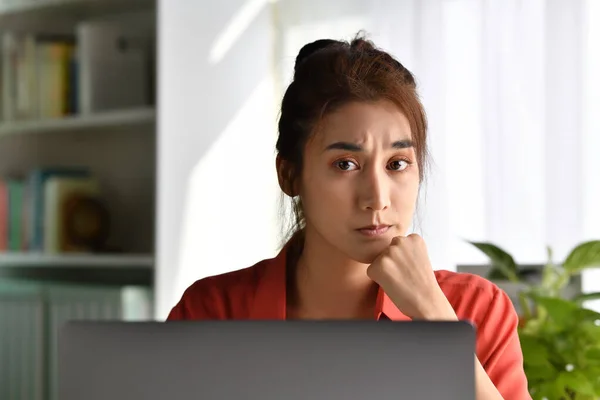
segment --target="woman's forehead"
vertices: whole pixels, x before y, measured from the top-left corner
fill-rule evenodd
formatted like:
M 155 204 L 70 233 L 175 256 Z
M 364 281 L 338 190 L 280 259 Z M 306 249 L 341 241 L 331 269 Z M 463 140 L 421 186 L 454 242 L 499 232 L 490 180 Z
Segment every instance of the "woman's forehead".
M 404 114 L 391 102 L 380 101 L 372 103 L 363 103 L 355 102 L 347 104 L 332 113 L 325 116 L 319 125 L 319 129 L 315 138 L 315 144 L 326 146 L 333 142 L 347 142 L 365 146 L 371 143 L 390 144 L 398 141 L 411 139 L 410 123 Z

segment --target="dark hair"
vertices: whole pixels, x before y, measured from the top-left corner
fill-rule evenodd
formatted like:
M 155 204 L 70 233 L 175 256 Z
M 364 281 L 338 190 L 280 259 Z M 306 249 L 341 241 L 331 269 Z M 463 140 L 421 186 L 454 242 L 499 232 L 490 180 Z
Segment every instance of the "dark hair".
M 372 102 L 383 100 L 392 101 L 409 120 L 421 182 L 424 176 L 428 155 L 426 141 L 427 122 L 425 113 L 417 92 L 415 80 L 411 72 L 389 54 L 375 47 L 373 43 L 358 35 L 351 42 L 323 39 L 307 44 L 301 49 L 296 59 L 293 80 L 284 94 L 278 128 L 279 132 L 276 148 L 279 157 L 284 160 L 286 165 L 285 176 L 286 187 L 295 188 L 302 170 L 304 149 L 308 140 L 318 129 L 318 125 L 325 115 L 352 101 Z M 301 202 L 296 193 L 291 188 L 288 192 L 291 198 L 295 218 L 290 234 L 301 233 L 304 226 L 304 219 Z

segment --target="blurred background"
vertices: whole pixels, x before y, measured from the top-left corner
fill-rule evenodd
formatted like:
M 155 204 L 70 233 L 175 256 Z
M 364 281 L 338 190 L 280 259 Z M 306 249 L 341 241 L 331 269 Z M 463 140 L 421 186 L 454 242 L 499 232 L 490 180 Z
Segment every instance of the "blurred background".
M 491 242 L 511 253 L 518 264 L 540 269 L 547 261 L 547 245 L 559 264 L 577 244 L 600 237 L 600 0 L 223 0 L 0 0 L 0 400 L 56 399 L 56 337 L 60 324 L 69 319 L 163 320 L 185 290 L 196 279 L 246 267 L 277 254 L 283 237 L 280 195 L 273 163 L 279 102 L 292 75 L 295 56 L 303 45 L 318 38 L 351 39 L 359 30 L 415 73 L 430 123 L 429 139 L 433 162 L 421 194 L 414 230 L 424 236 L 435 268 L 487 274 L 490 259 L 467 241 Z M 589 267 L 570 284 L 574 293 L 600 292 L 600 271 Z M 597 300 L 586 303 L 589 308 L 600 310 Z

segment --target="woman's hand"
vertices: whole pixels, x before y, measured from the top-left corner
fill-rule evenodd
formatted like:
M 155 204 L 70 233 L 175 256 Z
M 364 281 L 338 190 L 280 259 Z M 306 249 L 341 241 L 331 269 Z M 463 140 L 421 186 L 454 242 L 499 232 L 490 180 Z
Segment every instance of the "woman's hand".
M 418 235 L 412 234 L 407 237 L 397 237 L 392 240 L 390 246 L 380 254 L 377 258 L 367 269 L 368 276 L 374 281 L 379 284 L 402 313 L 413 319 L 440 320 L 458 320 L 452 307 L 439 286 L 430 262 L 424 240 Z M 494 385 L 476 356 L 475 363 L 476 399 L 481 400 L 504 400 Z
M 413 319 L 457 320 L 456 314 L 439 286 L 430 262 L 425 242 L 418 234 L 412 234 L 406 237 L 395 237 L 391 242 L 390 246 L 379 255 L 367 269 L 368 276 L 380 286 L 402 313 Z

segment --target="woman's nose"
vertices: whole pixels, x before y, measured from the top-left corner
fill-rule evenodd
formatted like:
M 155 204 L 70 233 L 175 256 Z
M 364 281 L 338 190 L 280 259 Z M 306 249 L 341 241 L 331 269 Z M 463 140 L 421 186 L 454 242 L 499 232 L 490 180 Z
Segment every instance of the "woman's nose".
M 365 171 L 364 179 L 361 180 L 359 184 L 362 188 L 359 188 L 360 198 L 360 205 L 361 209 L 373 211 L 381 211 L 386 209 L 390 206 L 389 189 L 388 191 L 389 186 L 385 172 L 371 171 L 370 173 Z

